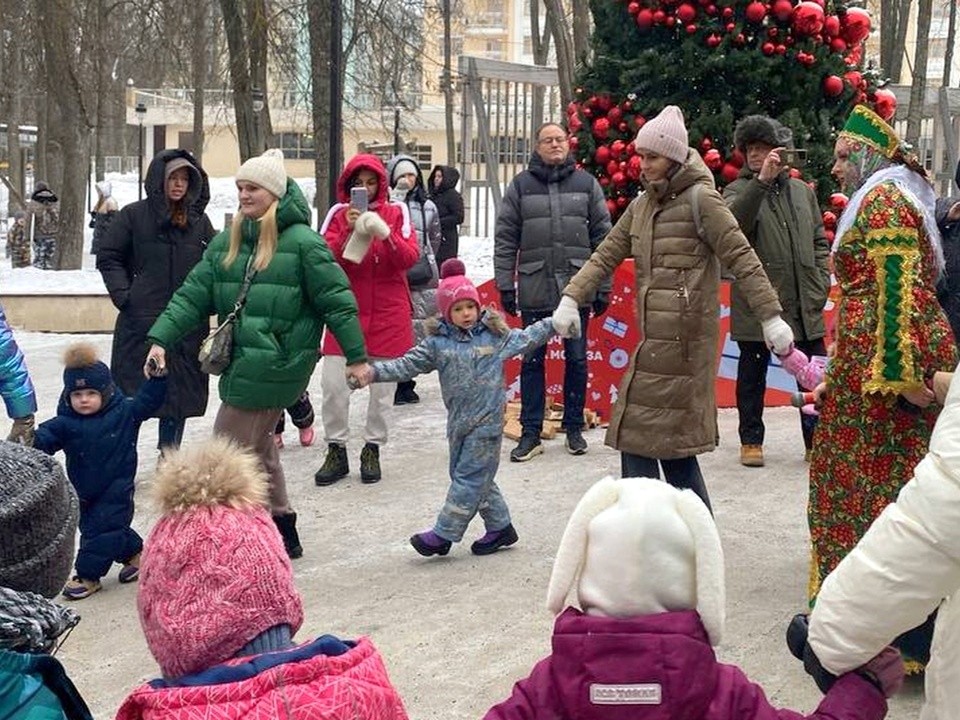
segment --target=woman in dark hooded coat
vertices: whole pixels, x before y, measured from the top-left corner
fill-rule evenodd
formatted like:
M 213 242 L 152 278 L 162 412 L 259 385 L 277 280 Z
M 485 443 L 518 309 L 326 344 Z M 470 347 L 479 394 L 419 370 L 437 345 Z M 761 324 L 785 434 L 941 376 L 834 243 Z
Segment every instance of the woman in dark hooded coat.
M 450 166 L 438 165 L 432 169 L 429 177 L 427 190 L 430 198 L 438 208 L 443 240 L 439 249 L 436 253 L 436 260 L 438 268 L 447 259 L 458 256 L 459 232 L 459 227 L 464 221 L 464 203 L 460 192 L 455 189 L 460 177 L 459 171 Z
M 189 272 L 202 256 L 207 244 L 216 232 L 204 212 L 210 197 L 207 175 L 189 152 L 178 148 L 159 152 L 150 163 L 145 180 L 146 199 L 122 207 L 113 221 L 97 255 L 97 264 L 112 301 L 119 311 L 113 339 L 111 369 L 116 381 L 126 395 L 133 395 L 145 380 L 143 371 L 148 349 L 147 332 Z M 197 357 L 204 332 L 198 330 L 166 353 L 170 374 L 166 400 L 155 416 L 160 418 L 158 448 L 179 447 L 186 418 L 202 416 L 206 412 L 209 378 L 200 369 Z

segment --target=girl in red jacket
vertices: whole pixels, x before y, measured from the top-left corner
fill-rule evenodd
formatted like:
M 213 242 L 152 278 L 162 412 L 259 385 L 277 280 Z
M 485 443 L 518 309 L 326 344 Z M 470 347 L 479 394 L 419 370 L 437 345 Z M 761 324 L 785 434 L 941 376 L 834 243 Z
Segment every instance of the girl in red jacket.
M 392 359 L 402 355 L 413 346 L 412 316 L 413 308 L 405 272 L 419 259 L 419 246 L 405 204 L 388 201 L 389 185 L 384 165 L 375 155 L 359 154 L 349 161 L 337 181 L 338 203 L 330 209 L 321 229 L 329 247 L 346 273 L 357 301 L 360 320 L 369 360 Z M 345 359 L 336 339 L 327 333 L 323 341 L 322 398 L 321 413 L 328 449 L 324 463 L 314 476 L 317 486 L 331 485 L 349 473 L 346 445 L 349 435 L 349 408 L 350 390 L 345 381 Z M 387 442 L 387 416 L 392 406 L 395 384 L 370 385 L 363 448 L 360 455 L 361 482 L 374 483 L 381 479 L 379 447 Z M 366 188 L 365 208 L 352 201 L 351 189 Z
M 164 676 L 138 687 L 121 706 L 116 720 L 184 720 L 201 717 L 213 720 L 261 720 L 317 718 L 332 720 L 408 720 L 403 703 L 390 681 L 380 654 L 368 637 L 345 641 L 328 634 L 298 645 L 293 639 L 303 620 L 302 600 L 295 589 L 291 564 L 267 507 L 267 477 L 256 454 L 221 436 L 203 445 L 165 454 L 154 480 L 154 490 L 162 515 L 144 545 L 137 604 L 147 644 Z
M 694 718 L 701 720 L 881 720 L 887 712 L 885 697 L 897 691 L 904 674 L 898 652 L 890 647 L 861 668 L 838 678 L 816 710 L 809 715 L 772 707 L 759 686 L 751 682 L 737 666 L 719 663 L 712 649 L 720 643 L 724 622 L 724 561 L 718 533 L 709 510 L 695 494 L 650 478 L 605 479 L 594 485 L 577 505 L 560 542 L 547 595 L 547 607 L 557 615 L 550 656 L 536 664 L 530 676 L 518 682 L 509 698 L 486 713 L 485 720 L 628 720 Z M 580 608 L 563 608 L 568 593 L 576 587 Z

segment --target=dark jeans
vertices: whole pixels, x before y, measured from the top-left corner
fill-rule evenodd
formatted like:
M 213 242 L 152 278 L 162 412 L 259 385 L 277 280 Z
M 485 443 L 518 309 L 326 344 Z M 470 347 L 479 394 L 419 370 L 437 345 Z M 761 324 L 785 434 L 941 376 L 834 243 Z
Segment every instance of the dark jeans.
M 770 351 L 763 342 L 745 341 L 737 341 L 740 351 L 736 387 L 737 406 L 739 415 L 739 434 L 741 444 L 763 445 L 765 429 L 762 419 L 767 371 L 770 358 Z M 800 416 L 803 439 L 806 449 L 812 448 L 812 440 L 818 417 L 800 412 Z M 827 355 L 823 338 L 809 341 L 795 341 L 795 345 L 808 356 L 817 355 Z
M 164 417 L 159 419 L 158 444 L 157 446 L 160 451 L 166 448 L 178 449 L 182 441 L 185 425 L 185 418 Z
M 696 456 L 677 459 L 657 459 L 621 452 L 621 476 L 625 478 L 634 477 L 660 478 L 658 464 L 662 466 L 666 482 L 672 486 L 681 489 L 689 489 L 697 494 L 712 513 L 712 508 L 707 491 Z
M 564 339 L 564 375 L 563 398 L 564 410 L 562 428 L 582 429 L 587 381 L 586 339 L 589 315 L 589 308 L 580 308 L 581 333 L 579 338 Z M 520 420 L 523 434 L 539 437 L 543 426 L 545 407 L 545 369 L 546 345 L 542 345 L 523 357 L 520 376 L 521 404 Z M 540 320 L 552 316 L 552 311 L 531 312 L 525 310 L 522 314 L 522 323 L 525 328 Z

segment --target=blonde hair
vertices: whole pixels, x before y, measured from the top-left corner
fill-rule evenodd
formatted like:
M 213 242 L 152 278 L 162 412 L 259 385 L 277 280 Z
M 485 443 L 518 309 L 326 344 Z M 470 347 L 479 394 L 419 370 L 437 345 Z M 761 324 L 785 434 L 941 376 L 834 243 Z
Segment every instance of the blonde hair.
M 278 228 L 276 215 L 279 201 L 275 199 L 265 213 L 257 220 L 252 222 L 259 223 L 259 234 L 256 246 L 256 254 L 253 264 L 253 269 L 259 271 L 265 269 L 271 261 L 276 251 L 278 239 Z M 222 266 L 228 269 L 237 258 L 242 239 L 242 227 L 245 217 L 239 211 L 234 218 L 231 226 L 229 245 L 227 254 L 222 262 Z

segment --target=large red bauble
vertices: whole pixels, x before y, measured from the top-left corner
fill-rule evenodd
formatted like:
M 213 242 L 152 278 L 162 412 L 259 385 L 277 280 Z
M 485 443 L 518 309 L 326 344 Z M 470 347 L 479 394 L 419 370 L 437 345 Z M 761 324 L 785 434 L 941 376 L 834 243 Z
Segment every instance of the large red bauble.
M 783 44 L 777 44 L 775 47 L 775 53 L 782 56 L 786 54 L 787 47 Z
M 662 10 L 656 10 L 653 14 L 653 19 L 655 24 L 663 24 L 666 17 L 666 13 Z
M 654 23 L 654 12 L 651 10 L 646 8 L 641 10 L 636 14 L 635 21 L 640 30 L 645 31 L 650 29 Z
M 692 5 L 688 3 L 683 3 L 677 8 L 676 17 L 679 21 L 685 25 L 692 23 L 695 18 L 696 18 L 697 12 L 696 8 Z
M 606 204 L 608 211 L 611 216 L 615 216 L 618 210 L 617 205 L 615 200 L 611 199 L 607 199 Z M 609 184 L 609 180 L 606 178 L 601 178 L 600 181 L 601 185 Z
M 606 112 L 613 106 L 613 102 L 609 95 L 598 95 L 596 98 L 596 104 L 598 108 L 604 112 Z
M 830 75 L 823 79 L 823 92 L 828 97 L 836 97 L 842 94 L 844 89 L 843 80 L 839 77 L 835 75 Z
M 631 16 L 636 16 L 641 9 L 640 3 L 634 0 L 629 3 L 627 8 L 628 12 Z
M 775 45 L 770 42 L 764 42 L 761 47 L 763 54 L 770 56 L 774 54 L 775 50 Z
M 692 35 L 696 33 L 698 29 L 697 25 L 693 24 L 690 24 L 686 25 L 685 30 L 688 35 Z
M 823 31 L 824 35 L 830 38 L 837 37 L 840 33 L 841 24 L 839 18 L 835 15 L 830 15 L 825 17 L 824 22 L 824 27 Z
M 579 106 L 577 102 L 572 101 L 566 106 L 566 112 L 568 116 L 574 115 L 578 112 Z
M 806 0 L 799 3 L 793 11 L 792 26 L 795 33 L 802 36 L 809 36 L 818 34 L 822 31 L 824 24 L 824 12 L 821 6 L 811 0 Z
M 568 119 L 568 128 L 571 133 L 575 133 L 579 131 L 582 127 L 582 123 L 578 114 L 573 114 Z
M 575 152 L 578 148 L 579 144 L 579 140 L 576 135 L 572 135 L 568 141 L 569 148 Z
M 673 15 L 665 17 L 664 24 L 668 29 L 672 29 L 676 23 L 676 18 Z
M 730 183 L 736 180 L 739 174 L 739 168 L 731 162 L 727 162 L 722 167 L 721 172 L 720 170 L 721 177 L 725 183 Z
M 614 105 L 607 111 L 607 117 L 611 124 L 617 124 L 621 121 L 623 116 L 623 112 L 618 105 Z
M 845 40 L 839 37 L 831 38 L 830 45 L 831 51 L 836 53 L 841 54 L 845 52 L 847 48 L 847 44 Z
M 745 10 L 745 15 L 747 20 L 752 23 L 757 24 L 761 23 L 765 17 L 767 12 L 767 7 L 763 2 L 755 1 L 748 4 Z
M 612 159 L 608 161 L 605 167 L 606 174 L 612 177 L 616 173 L 619 171 L 619 164 L 616 159 Z M 611 149 L 611 158 L 613 158 L 613 153 Z
M 712 17 L 717 16 L 718 12 L 716 5 L 712 4 L 708 4 L 705 8 L 707 15 Z
M 627 179 L 626 175 L 622 172 L 618 171 L 611 176 L 611 180 L 614 186 L 618 188 L 622 187 L 627 184 Z
M 721 43 L 722 40 L 720 36 L 714 33 L 712 33 L 707 37 L 706 42 L 707 46 L 712 49 L 718 47 Z
M 716 172 L 723 166 L 723 160 L 719 150 L 715 148 L 711 148 L 704 154 L 703 158 L 705 163 L 710 170 Z
M 793 13 L 793 5 L 791 0 L 776 0 L 772 3 L 770 13 L 779 21 L 785 23 L 790 19 Z
M 611 155 L 609 147 L 601 145 L 597 147 L 594 153 L 594 162 L 599 167 L 605 166 L 610 160 Z
M 865 9 L 854 7 L 849 7 L 841 20 L 842 35 L 851 45 L 855 45 L 865 40 L 869 35 L 871 28 L 870 16 Z
M 840 192 L 831 194 L 828 200 L 830 207 L 838 211 L 842 211 L 848 203 L 848 196 L 845 194 Z
M 628 177 L 634 180 L 638 180 L 641 172 L 641 161 L 640 157 L 636 155 L 632 155 L 628 160 L 626 173 Z
M 618 159 L 623 155 L 625 151 L 625 147 L 626 143 L 622 140 L 617 140 L 612 143 L 610 147 L 613 158 Z
M 890 122 L 896 113 L 897 105 L 897 99 L 894 93 L 890 90 L 886 88 L 881 88 L 876 90 L 875 94 L 874 109 L 883 120 Z
M 619 209 L 623 209 L 630 203 L 630 198 L 623 195 L 621 195 L 616 198 L 616 204 Z
M 636 155 L 636 149 L 635 144 L 632 140 L 626 144 L 625 152 L 627 156 L 631 158 Z
M 610 180 L 608 176 L 604 175 L 598 178 L 598 182 L 602 187 L 606 187 L 610 185 Z M 607 200 L 609 209 L 609 203 L 613 201 Z
M 732 19 L 734 15 L 734 11 L 732 7 L 727 6 L 723 8 L 721 12 L 721 16 L 723 20 L 728 21 Z
M 822 217 L 823 224 L 825 229 L 831 230 L 835 228 L 837 220 L 837 215 L 833 212 L 828 210 L 823 212 Z
M 844 74 L 844 79 L 855 89 L 860 89 L 863 82 L 862 74 L 857 71 L 849 71 Z
M 610 123 L 608 119 L 604 117 L 600 117 L 593 122 L 592 133 L 597 140 L 604 140 L 607 138 L 610 128 Z

